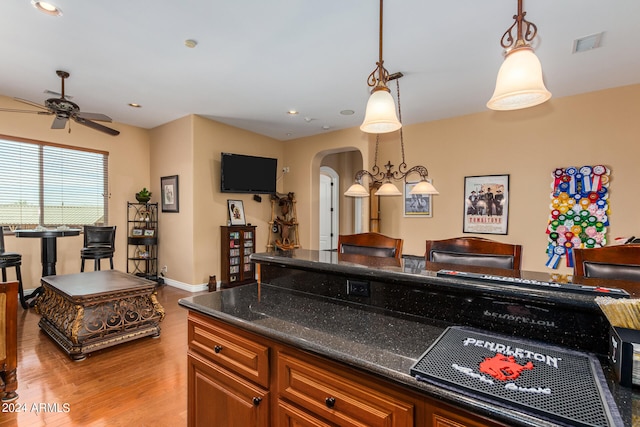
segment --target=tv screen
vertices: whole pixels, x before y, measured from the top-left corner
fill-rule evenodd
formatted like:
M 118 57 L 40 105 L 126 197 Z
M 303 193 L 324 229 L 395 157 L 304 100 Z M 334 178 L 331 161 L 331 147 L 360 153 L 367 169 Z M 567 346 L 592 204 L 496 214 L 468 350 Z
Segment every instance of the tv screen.
M 266 194 L 272 194 L 276 192 L 277 167 L 277 159 L 226 153 L 221 153 L 221 192 L 228 193 L 243 193 Z

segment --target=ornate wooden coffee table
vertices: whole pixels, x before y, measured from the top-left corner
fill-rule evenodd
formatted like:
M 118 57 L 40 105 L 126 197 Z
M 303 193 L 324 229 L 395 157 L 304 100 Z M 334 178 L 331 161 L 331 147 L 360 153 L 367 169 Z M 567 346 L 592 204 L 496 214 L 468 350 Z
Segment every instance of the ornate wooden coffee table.
M 82 360 L 91 352 L 146 336 L 160 337 L 160 323 L 165 315 L 164 310 L 157 300 L 156 282 L 115 270 L 106 270 L 73 274 L 43 277 L 41 281 L 44 291 L 36 302 L 36 312 L 42 316 L 38 326 L 65 350 L 73 360 Z

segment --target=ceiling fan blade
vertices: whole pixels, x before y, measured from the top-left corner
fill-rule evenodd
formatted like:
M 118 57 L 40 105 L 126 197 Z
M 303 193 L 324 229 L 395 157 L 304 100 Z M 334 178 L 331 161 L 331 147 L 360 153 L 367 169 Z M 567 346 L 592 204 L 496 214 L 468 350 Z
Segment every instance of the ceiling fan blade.
M 77 116 L 73 119 L 78 123 L 99 131 L 106 133 L 113 136 L 116 136 L 120 134 L 120 132 L 105 126 Z
M 15 97 L 14 100 L 31 105 L 32 106 L 45 110 L 49 110 L 44 106 L 35 102 L 20 98 Z
M 80 113 L 77 113 L 77 117 L 88 120 L 95 120 L 100 121 L 111 122 L 112 120 L 111 118 L 103 114 L 97 113 L 78 112 Z
M 42 115 L 49 115 L 53 114 L 52 112 L 48 111 L 42 111 L 26 110 L 16 109 L 0 108 L 0 111 L 8 112 L 27 113 Z
M 68 120 L 68 118 L 64 117 L 56 116 L 51 126 L 51 129 L 64 129 Z

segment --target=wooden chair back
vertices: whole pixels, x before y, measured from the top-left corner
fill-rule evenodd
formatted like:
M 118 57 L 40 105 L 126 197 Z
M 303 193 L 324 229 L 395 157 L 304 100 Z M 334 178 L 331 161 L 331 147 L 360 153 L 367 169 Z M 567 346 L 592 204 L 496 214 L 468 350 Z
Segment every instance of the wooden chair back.
M 520 270 L 521 266 L 521 260 L 522 246 L 494 241 L 489 239 L 473 237 L 461 237 L 452 239 L 438 240 L 427 240 L 425 257 L 427 262 L 432 262 L 454 264 L 462 264 L 476 266 L 507 269 L 514 270 Z
M 582 277 L 591 278 L 614 279 L 640 282 L 640 244 L 628 244 L 624 245 L 586 249 L 574 249 L 574 278 L 580 278 Z
M 360 234 L 344 235 L 339 235 L 338 240 L 338 253 L 343 254 L 355 254 L 371 256 L 396 258 L 400 260 L 402 253 L 403 239 L 392 238 L 379 233 L 369 232 Z
M 4 283 L 0 282 L 0 399 L 4 402 L 10 402 L 17 399 L 17 333 L 18 282 L 8 282 Z

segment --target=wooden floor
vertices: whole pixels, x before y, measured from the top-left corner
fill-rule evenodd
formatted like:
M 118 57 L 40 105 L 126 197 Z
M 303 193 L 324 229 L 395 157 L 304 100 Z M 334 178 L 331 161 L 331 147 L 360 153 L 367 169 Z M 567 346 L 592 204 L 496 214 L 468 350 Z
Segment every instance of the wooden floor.
M 49 338 L 37 326 L 40 317 L 31 309 L 18 311 L 18 389 L 19 399 L 11 406 L 4 403 L 0 415 L 0 426 L 111 426 L 185 426 L 187 418 L 187 337 L 187 310 L 177 305 L 178 299 L 194 294 L 164 285 L 158 292 L 158 299 L 165 309 L 166 316 L 161 325 L 161 336 L 155 339 L 148 337 L 95 352 L 83 361 L 74 362 Z M 11 409 L 20 411 L 15 413 L 5 412 Z

